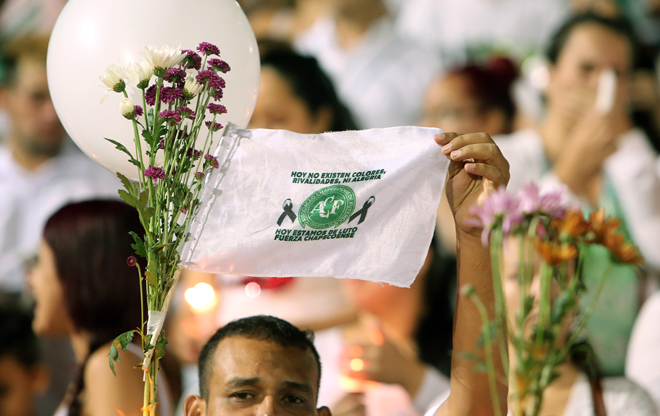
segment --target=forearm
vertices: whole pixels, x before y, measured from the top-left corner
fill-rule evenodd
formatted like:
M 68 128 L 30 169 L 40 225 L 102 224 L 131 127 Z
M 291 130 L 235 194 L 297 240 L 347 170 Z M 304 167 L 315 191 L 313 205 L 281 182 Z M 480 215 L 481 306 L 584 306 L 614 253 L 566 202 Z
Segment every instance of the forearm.
M 462 296 L 458 296 L 457 300 L 453 336 L 453 350 L 451 376 L 451 393 L 447 404 L 450 416 L 485 415 L 493 415 L 494 411 L 487 373 L 473 371 L 474 362 L 460 357 L 462 352 L 474 352 L 483 357 L 483 350 L 478 351 L 476 345 L 481 332 L 482 322 L 479 312 L 473 302 Z M 457 235 L 458 281 L 458 289 L 470 284 L 475 288 L 476 294 L 483 303 L 491 320 L 495 315 L 495 297 L 492 282 L 489 250 L 483 247 L 479 238 L 465 234 L 459 231 Z M 493 354 L 495 372 L 498 376 L 497 390 L 501 414 L 506 415 L 507 392 L 506 373 L 500 358 L 500 352 L 495 343 Z

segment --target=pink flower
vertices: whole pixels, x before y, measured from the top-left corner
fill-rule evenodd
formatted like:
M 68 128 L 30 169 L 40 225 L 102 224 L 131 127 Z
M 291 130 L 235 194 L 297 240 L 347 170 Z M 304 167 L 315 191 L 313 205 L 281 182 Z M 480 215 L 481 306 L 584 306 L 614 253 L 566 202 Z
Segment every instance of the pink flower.
M 210 113 L 215 115 L 226 114 L 227 110 L 225 106 L 218 104 L 212 103 L 207 106 L 207 108 Z
M 211 132 L 216 132 L 223 128 L 223 125 L 219 123 L 215 123 L 210 121 L 205 122 L 205 124 Z
M 200 179 L 204 179 L 205 175 L 203 172 L 196 172 L 195 176 L 197 177 L 195 178 L 202 180 Z
M 177 100 L 183 100 L 183 92 L 181 88 L 169 87 L 161 87 L 160 98 L 161 102 L 167 104 L 173 102 Z
M 201 42 L 197 48 L 195 49 L 200 52 L 206 54 L 207 56 L 212 55 L 220 55 L 220 52 L 218 47 L 210 43 L 206 42 Z
M 216 169 L 219 168 L 219 163 L 217 159 L 218 158 L 216 158 L 210 154 L 206 154 L 205 157 L 206 161 L 205 164 L 207 163 L 211 166 Z
M 151 106 L 154 106 L 155 104 L 157 88 L 157 85 L 154 84 L 147 89 L 145 93 L 145 99 L 147 104 Z
M 518 194 L 520 202 L 520 210 L 522 214 L 531 214 L 540 213 L 555 218 L 563 217 L 568 207 L 563 202 L 564 189 L 558 189 L 542 194 L 541 195 L 537 184 L 533 182 L 529 182 L 522 188 Z
M 178 124 L 181 120 L 181 115 L 175 111 L 169 110 L 164 110 L 159 114 L 159 118 L 165 119 L 167 121 L 171 124 Z
M 160 179 L 161 180 L 165 179 L 165 174 L 164 170 L 160 167 L 156 167 L 152 166 L 148 168 L 147 168 L 143 175 L 146 177 L 150 177 L 155 183 L 155 181 Z
M 194 111 L 188 107 L 184 106 L 180 106 L 176 108 L 176 110 L 182 117 L 187 118 L 191 120 L 195 120 L 196 115 Z
M 186 72 L 183 70 L 179 68 L 169 68 L 167 71 L 166 75 L 164 76 L 164 80 L 173 83 L 178 83 L 183 82 L 186 76 Z
M 191 50 L 182 50 L 182 53 L 186 53 L 186 56 L 182 62 L 185 67 L 189 69 L 194 69 L 199 70 L 201 67 L 202 58 L 195 52 Z
M 141 106 L 137 105 L 135 105 L 135 115 L 138 116 L 142 116 L 143 114 L 143 108 Z
M 506 188 L 502 186 L 497 190 L 489 195 L 482 205 L 471 207 L 470 212 L 477 217 L 470 220 L 470 224 L 476 227 L 483 228 L 481 240 L 484 246 L 488 246 L 488 239 L 491 229 L 495 227 L 501 220 L 503 235 L 509 234 L 514 227 L 522 223 L 523 218 L 519 208 L 520 203 L 518 199 L 512 195 L 506 192 Z
M 189 150 L 188 148 L 187 155 L 188 157 L 192 157 L 195 160 L 199 159 L 201 156 L 201 152 L 198 150 L 191 148 Z
M 133 256 L 129 256 L 127 259 L 127 265 L 130 267 L 132 267 L 136 265 L 137 263 L 137 261 L 135 257 Z
M 231 68 L 230 67 L 224 60 L 218 59 L 210 59 L 208 62 L 210 68 L 215 70 L 218 71 L 225 73 L 229 72 Z

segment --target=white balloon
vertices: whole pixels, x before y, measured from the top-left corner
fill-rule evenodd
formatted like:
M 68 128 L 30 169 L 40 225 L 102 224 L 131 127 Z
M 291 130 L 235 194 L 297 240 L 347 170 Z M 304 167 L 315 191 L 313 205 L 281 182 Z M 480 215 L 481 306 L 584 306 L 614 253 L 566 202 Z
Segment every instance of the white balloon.
M 235 0 L 70 0 L 59 17 L 51 36 L 47 60 L 49 88 L 56 111 L 71 138 L 87 155 L 109 170 L 119 172 L 133 179 L 137 179 L 137 169 L 127 161 L 128 157 L 103 138 L 115 139 L 133 152 L 135 148 L 133 140 L 134 134 L 132 124 L 121 115 L 118 105 L 124 94 L 110 92 L 108 102 L 101 104 L 104 93 L 99 87 L 103 85 L 99 78 L 109 64 L 141 62 L 140 51 L 147 45 L 178 47 L 194 50 L 202 42 L 209 42 L 219 47 L 222 57 L 231 67 L 231 71 L 221 75 L 227 82 L 221 102 L 229 111 L 218 119 L 224 126 L 230 121 L 240 126 L 246 126 L 251 116 L 257 96 L 260 68 L 256 39 L 245 15 Z M 126 89 L 134 104 L 142 104 L 141 91 L 133 86 Z M 206 136 L 205 126 L 199 136 L 201 142 Z

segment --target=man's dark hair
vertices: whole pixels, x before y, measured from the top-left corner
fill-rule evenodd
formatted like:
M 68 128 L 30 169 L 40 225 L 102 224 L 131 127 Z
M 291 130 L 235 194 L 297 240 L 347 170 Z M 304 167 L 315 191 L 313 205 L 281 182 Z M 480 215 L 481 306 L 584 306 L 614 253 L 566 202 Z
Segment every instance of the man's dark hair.
M 639 42 L 632 26 L 625 18 L 611 18 L 596 14 L 592 12 L 588 12 L 575 15 L 568 19 L 557 31 L 552 38 L 546 54 L 550 63 L 556 65 L 559 56 L 572 32 L 575 28 L 584 24 L 594 24 L 610 30 L 624 37 L 629 43 L 631 50 L 631 63 L 633 68 L 637 64 L 639 49 Z
M 32 315 L 18 306 L 10 304 L 0 305 L 0 358 L 4 358 L 8 357 L 16 359 L 20 365 L 26 369 L 30 369 L 41 361 L 37 339 L 32 329 Z
M 320 384 L 321 370 L 320 357 L 314 345 L 314 333 L 310 330 L 303 331 L 285 320 L 271 316 L 260 315 L 240 319 L 229 323 L 218 330 L 203 347 L 198 361 L 200 390 L 202 398 L 208 401 L 209 395 L 209 383 L 213 367 L 213 358 L 220 342 L 229 337 L 238 336 L 253 339 L 273 342 L 284 347 L 294 347 L 306 351 L 311 351 L 316 361 L 318 370 L 317 391 Z
M 47 54 L 49 39 L 47 36 L 39 35 L 26 35 L 26 36 L 11 40 L 4 43 L 0 44 L 0 87 L 8 87 L 12 86 L 15 80 L 19 61 L 24 58 L 28 58 L 33 59 L 46 65 Z

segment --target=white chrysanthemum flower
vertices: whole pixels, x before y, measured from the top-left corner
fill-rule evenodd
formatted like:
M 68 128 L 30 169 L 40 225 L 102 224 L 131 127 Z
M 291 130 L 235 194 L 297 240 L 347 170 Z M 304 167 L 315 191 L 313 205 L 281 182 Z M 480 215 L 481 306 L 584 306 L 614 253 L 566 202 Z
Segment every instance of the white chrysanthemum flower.
M 135 107 L 132 101 L 128 98 L 126 98 L 119 103 L 120 112 L 125 118 L 130 119 L 134 118 L 134 117 L 136 113 Z
M 148 46 L 141 51 L 141 55 L 154 69 L 154 74 L 161 77 L 164 76 L 168 69 L 179 64 L 184 59 L 186 55 L 181 53 L 181 48 L 171 48 L 168 46 L 164 46 L 160 48 L 153 46 Z
M 107 101 L 107 96 L 109 91 L 119 92 L 119 93 L 124 91 L 126 85 L 123 76 L 124 72 L 122 68 L 118 67 L 117 65 L 111 64 L 106 68 L 106 72 L 100 76 L 101 81 L 105 84 L 105 87 L 101 86 L 99 87 L 105 91 L 105 95 L 101 103 Z
M 186 100 L 190 100 L 196 96 L 202 91 L 203 85 L 196 81 L 195 77 L 190 76 L 186 78 L 183 89 L 183 93 Z
M 150 80 L 154 73 L 154 69 L 149 62 L 145 61 L 140 62 L 142 63 L 130 63 L 123 68 L 123 72 L 125 79 L 129 81 L 132 84 L 137 84 L 137 88 L 143 89 L 147 87 Z

